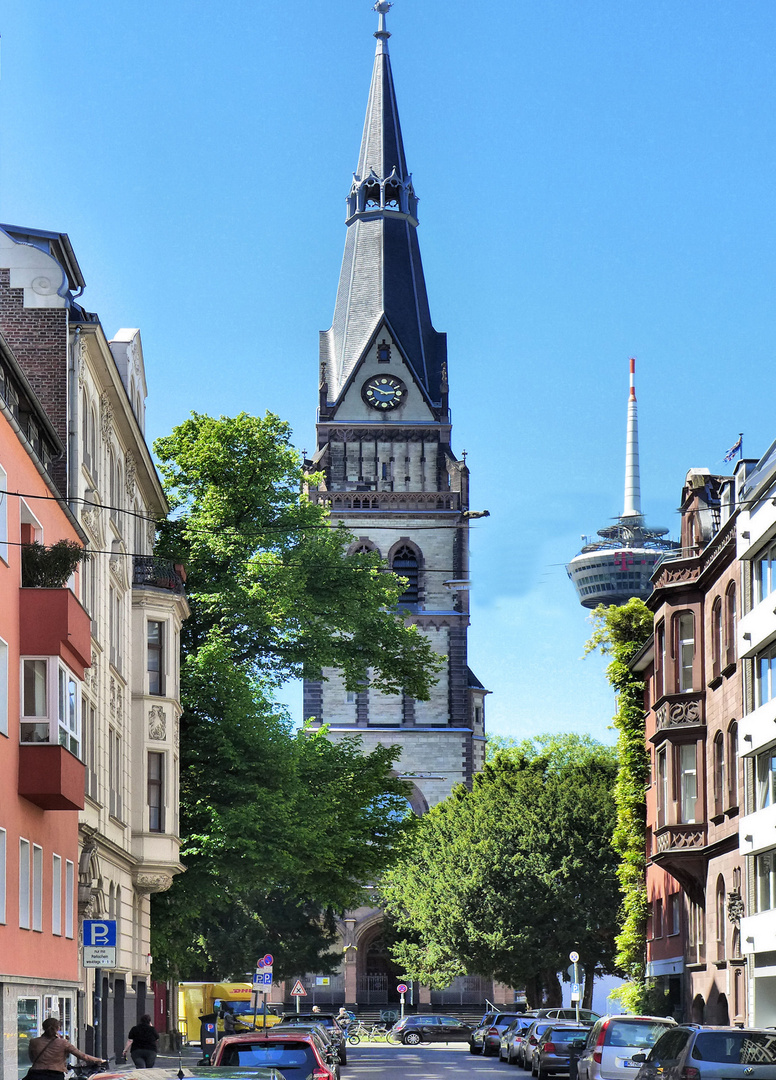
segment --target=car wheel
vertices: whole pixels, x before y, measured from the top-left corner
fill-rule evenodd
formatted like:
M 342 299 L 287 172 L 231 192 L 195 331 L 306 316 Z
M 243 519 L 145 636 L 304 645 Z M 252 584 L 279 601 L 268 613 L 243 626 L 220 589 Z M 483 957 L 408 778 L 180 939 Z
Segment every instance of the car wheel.
M 405 1045 L 416 1045 L 421 1042 L 421 1038 L 418 1032 L 409 1032 L 403 1036 L 403 1041 Z
M 481 1053 L 481 1047 L 476 1046 L 473 1042 L 470 1042 L 469 1045 L 470 1054 L 477 1055 Z
M 546 1070 L 542 1068 L 541 1064 L 540 1062 L 537 1073 L 538 1080 L 548 1080 L 549 1074 Z
M 339 1057 L 340 1064 L 343 1066 L 347 1066 L 347 1052 L 343 1044 L 340 1050 Z
M 482 1052 L 485 1057 L 489 1056 L 493 1056 L 496 1052 L 496 1050 L 484 1043 Z

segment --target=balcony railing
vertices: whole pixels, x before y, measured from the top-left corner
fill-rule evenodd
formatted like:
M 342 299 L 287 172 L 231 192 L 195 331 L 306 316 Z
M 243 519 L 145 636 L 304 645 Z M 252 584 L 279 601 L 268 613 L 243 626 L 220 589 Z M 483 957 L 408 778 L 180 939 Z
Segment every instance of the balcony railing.
M 693 824 L 677 824 L 666 826 L 654 832 L 655 850 L 657 855 L 672 853 L 695 852 L 702 850 L 706 846 L 707 836 L 707 823 L 695 823 Z
M 152 587 L 164 589 L 179 594 L 184 593 L 184 577 L 178 564 L 152 556 L 134 556 L 133 561 L 133 587 Z
M 705 725 L 705 696 L 701 693 L 688 694 L 668 695 L 657 706 L 655 710 L 656 722 L 656 733 L 651 737 L 654 742 L 676 728 L 684 729 L 692 727 L 701 727 Z

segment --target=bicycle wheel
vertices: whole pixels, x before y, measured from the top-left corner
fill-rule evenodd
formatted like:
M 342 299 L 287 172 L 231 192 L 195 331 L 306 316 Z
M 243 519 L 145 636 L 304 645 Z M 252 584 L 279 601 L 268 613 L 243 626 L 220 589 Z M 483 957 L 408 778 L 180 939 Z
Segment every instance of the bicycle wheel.
M 360 1042 L 360 1036 L 354 1032 L 354 1033 L 347 1035 L 347 1042 L 351 1045 L 358 1045 Z

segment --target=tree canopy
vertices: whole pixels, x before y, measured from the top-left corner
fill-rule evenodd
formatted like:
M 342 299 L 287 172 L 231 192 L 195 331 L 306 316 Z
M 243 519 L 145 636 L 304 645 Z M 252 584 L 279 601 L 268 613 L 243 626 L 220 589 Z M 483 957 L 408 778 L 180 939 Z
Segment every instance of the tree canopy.
M 182 632 L 180 763 L 180 809 L 181 857 L 187 872 L 175 878 L 171 891 L 152 897 L 154 974 L 220 978 L 244 973 L 264 951 L 273 952 L 279 975 L 331 968 L 338 958 L 328 955 L 337 913 L 364 900 L 364 885 L 379 877 L 408 826 L 405 785 L 392 775 L 397 749 L 380 747 L 365 755 L 357 739 L 329 742 L 325 732 L 295 731 L 271 695 L 278 684 L 291 676 L 318 677 L 324 667 L 340 668 L 349 687 L 359 687 L 366 676 L 380 688 L 427 698 L 438 664 L 426 637 L 405 623 L 395 606 L 403 586 L 374 553 L 348 555 L 352 536 L 330 524 L 324 510 L 304 497 L 304 475 L 287 426 L 272 415 L 215 419 L 196 414 L 154 444 L 173 516 L 160 525 L 157 555 L 185 564 L 191 614 Z
M 385 910 L 393 921 L 398 940 L 393 955 L 411 977 L 441 988 L 457 974 L 476 973 L 514 985 L 525 985 L 530 1004 L 539 1004 L 544 989 L 553 1004 L 561 994 L 557 974 L 568 966 L 568 952 L 577 948 L 587 972 L 612 970 L 618 901 L 614 851 L 610 843 L 614 822 L 613 786 L 616 770 L 615 752 L 587 737 L 551 736 L 501 749 L 475 778 L 472 791 L 458 785 L 449 798 L 426 813 L 406 840 L 400 859 L 384 876 L 380 889 Z

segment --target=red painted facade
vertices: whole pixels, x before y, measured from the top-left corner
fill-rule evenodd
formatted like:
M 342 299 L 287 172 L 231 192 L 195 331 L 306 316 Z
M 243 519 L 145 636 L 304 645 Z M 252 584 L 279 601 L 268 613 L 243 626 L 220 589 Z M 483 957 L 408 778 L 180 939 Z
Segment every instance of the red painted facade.
M 62 660 L 75 679 L 82 679 L 84 663 L 89 663 L 88 616 L 68 589 L 46 590 L 22 589 L 20 547 L 23 531 L 33 520 L 35 538 L 48 545 L 62 539 L 83 541 L 50 480 L 46 478 L 23 433 L 14 412 L 5 399 L 0 402 L 0 462 L 2 486 L 9 493 L 0 496 L 0 637 L 2 641 L 2 681 L 7 682 L 0 742 L 0 839 L 4 840 L 4 921 L 0 921 L 0 980 L 18 977 L 50 984 L 76 984 L 79 978 L 77 891 L 78 863 L 78 805 L 83 805 L 83 766 L 76 756 L 57 744 L 32 743 L 21 745 L 21 658 L 27 651 L 53 665 Z M 47 797 L 29 789 L 48 787 Z M 29 771 L 27 762 L 37 756 L 37 764 Z M 44 808 L 48 805 L 63 805 L 65 809 Z

